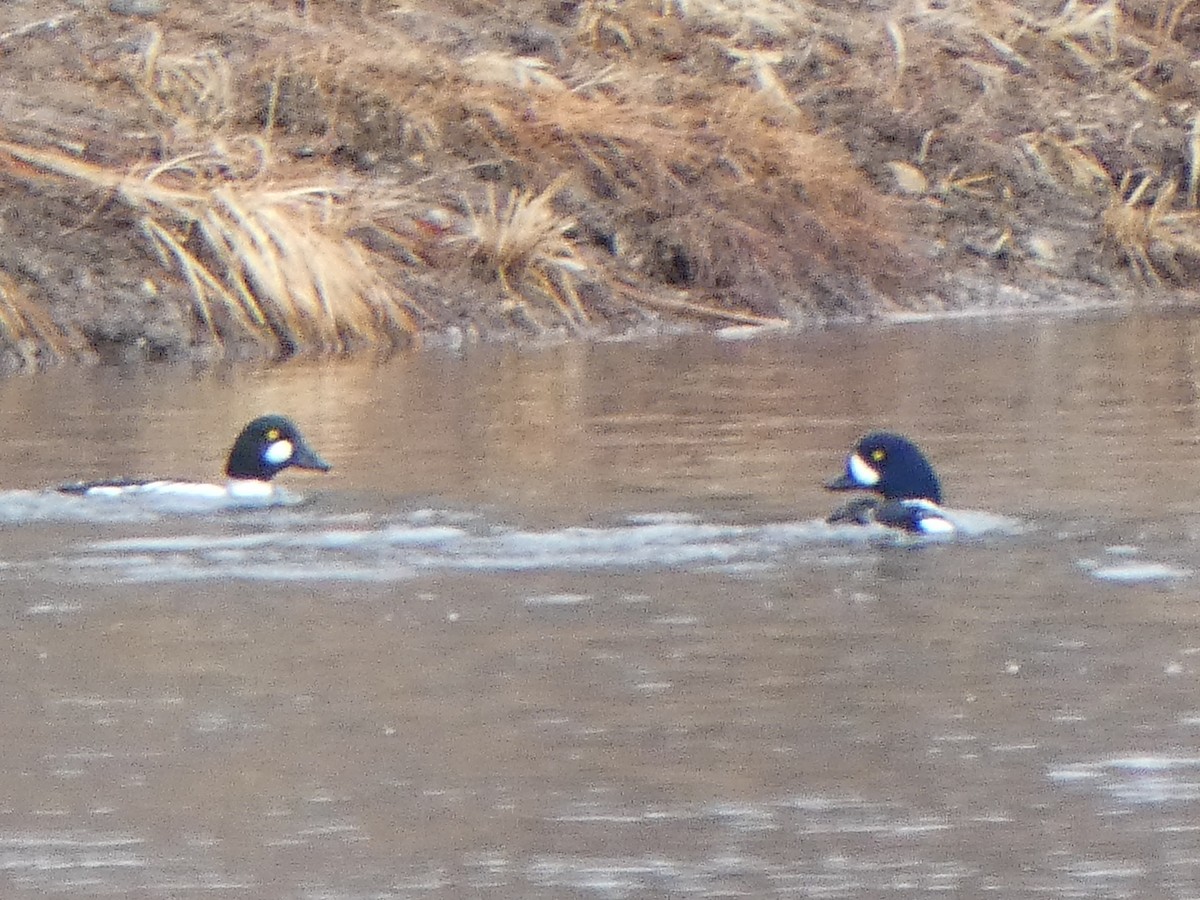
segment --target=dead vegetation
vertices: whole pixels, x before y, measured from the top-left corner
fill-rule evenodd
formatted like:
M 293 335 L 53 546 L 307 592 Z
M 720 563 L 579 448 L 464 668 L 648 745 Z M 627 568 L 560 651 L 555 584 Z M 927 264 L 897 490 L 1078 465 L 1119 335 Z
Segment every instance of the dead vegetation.
M 0 10 L 0 89 L 9 95 L 0 161 L 9 209 L 52 195 L 77 211 L 59 226 L 62 246 L 42 267 L 22 262 L 20 217 L 10 215 L 0 265 L 25 313 L 0 315 L 10 345 L 47 348 L 12 356 L 38 365 L 99 341 L 95 306 L 73 301 L 69 279 L 51 277 L 55 263 L 80 276 L 89 259 L 73 252 L 77 228 L 136 264 L 156 303 L 176 303 L 189 334 L 159 355 L 174 356 L 232 346 L 256 355 L 341 354 L 363 346 L 404 346 L 431 329 L 479 335 L 562 330 L 586 334 L 674 322 L 772 323 L 956 303 L 956 272 L 1024 286 L 1054 282 L 1077 295 L 1150 286 L 1158 292 L 1189 287 L 1200 264 L 1200 67 L 1200 6 L 1187 0 L 899 0 L 869 4 L 759 0 L 570 0 L 550 5 L 329 0 L 174 4 L 152 21 L 19 0 Z M 144 302 L 133 289 L 113 292 L 112 305 Z M 28 232 L 42 242 L 54 223 Z
M 504 203 L 498 206 L 494 186 L 489 186 L 485 208 L 478 211 L 468 205 L 468 224 L 465 231 L 450 238 L 465 244 L 472 259 L 497 280 L 510 304 L 520 307 L 528 320 L 537 321 L 539 316 L 535 309 L 538 305 L 548 305 L 558 318 L 576 328 L 584 326 L 590 318 L 583 306 L 575 286 L 575 277 L 586 269 L 575 253 L 574 243 L 569 237 L 575 222 L 554 213 L 553 200 L 563 184 L 561 179 L 537 195 L 512 189 Z
M 354 200 L 353 192 L 313 183 L 287 184 L 234 177 L 235 163 L 229 152 L 217 149 L 167 160 L 148 169 L 123 172 L 83 161 L 57 151 L 0 141 L 0 167 L 12 178 L 40 188 L 110 197 L 125 208 L 166 272 L 182 279 L 189 288 L 197 324 L 204 338 L 219 344 L 229 337 L 243 337 L 260 343 L 270 355 L 339 354 L 360 345 L 393 343 L 414 337 L 417 330 L 405 304 L 368 260 L 366 252 L 345 233 L 346 206 Z
M 70 342 L 64 331 L 54 324 L 39 305 L 31 302 L 14 280 L 0 271 L 0 331 L 5 339 L 3 369 L 7 371 L 27 371 L 52 365 L 61 361 L 70 352 Z

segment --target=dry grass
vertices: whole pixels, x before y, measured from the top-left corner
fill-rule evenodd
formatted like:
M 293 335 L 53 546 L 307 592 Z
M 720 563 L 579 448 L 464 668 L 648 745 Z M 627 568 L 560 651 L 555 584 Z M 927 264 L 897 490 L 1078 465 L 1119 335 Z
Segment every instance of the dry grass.
M 1105 239 L 1140 279 L 1151 285 L 1160 285 L 1165 277 L 1181 281 L 1194 277 L 1200 270 L 1200 211 L 1193 208 L 1181 210 L 1176 208 L 1178 185 L 1175 181 L 1161 182 L 1146 174 L 1134 185 L 1134 178 L 1127 174 L 1113 192 L 1109 204 L 1103 213 L 1102 223 Z
M 988 266 L 998 281 L 1093 278 L 1098 268 L 1128 273 L 1129 283 L 1188 284 L 1193 277 L 1200 178 L 1200 68 L 1200 4 L 1192 0 L 972 0 L 845 5 L 828 0 L 584 0 L 577 4 L 430 2 L 217 3 L 197 0 L 145 25 L 82 12 L 53 24 L 0 20 L 10 48 L 73 28 L 62 59 L 89 76 L 71 85 L 73 102 L 96 111 L 96 140 L 83 125 L 9 143 L 7 175 L 42 189 L 85 190 L 92 227 L 128 227 L 185 286 L 199 327 L 216 340 L 247 336 L 271 353 L 329 352 L 405 339 L 416 330 L 410 297 L 419 296 L 422 328 L 462 320 L 594 332 L 670 317 L 700 321 L 770 322 L 925 305 L 947 284 L 940 271 Z M 98 196 L 113 196 L 130 221 L 93 208 Z
M 1087 140 L 1083 138 L 1067 140 L 1052 133 L 1042 132 L 1021 136 L 1023 146 L 1039 172 L 1056 183 L 1091 193 L 1106 193 L 1111 186 L 1111 177 L 1090 151 Z
M 237 159 L 218 150 L 175 159 L 142 172 L 122 173 L 53 151 L 0 142 L 0 150 L 9 160 L 8 172 L 35 183 L 57 180 L 94 193 L 110 193 L 131 211 L 161 263 L 187 281 L 204 334 L 218 343 L 232 336 L 248 337 L 268 347 L 272 356 L 340 354 L 360 345 L 392 344 L 416 337 L 416 326 L 398 293 L 389 287 L 339 219 L 350 194 L 325 185 L 282 186 L 265 180 L 243 180 L 217 175 L 237 168 Z
M 1060 254 L 1054 265 L 1040 258 L 1029 276 L 1051 273 L 1070 277 L 1119 265 L 1138 283 L 1190 285 L 1193 274 L 1200 151 L 1194 100 L 1200 90 L 1200 73 L 1193 64 L 1200 45 L 1200 9 L 1193 1 L 1105 0 L 966 0 L 953 4 L 896 5 L 877 29 L 842 27 L 839 32 L 856 38 L 855 54 L 842 58 L 826 53 L 838 71 L 828 79 L 864 99 L 866 114 L 845 121 L 848 128 L 892 128 L 908 138 L 914 156 L 904 159 L 874 151 L 897 191 L 939 208 L 943 233 L 953 239 L 956 227 L 990 227 L 1005 240 L 1004 277 L 1020 276 L 1026 247 L 1090 237 L 1090 241 Z M 1088 221 L 1101 221 L 1100 229 L 1085 229 Z M 882 65 L 881 49 L 888 51 L 889 65 Z M 1074 231 L 1053 233 L 1059 224 Z
M 166 53 L 163 49 L 163 36 L 159 29 L 151 28 L 129 73 L 129 82 L 150 105 L 159 111 L 165 121 L 177 128 L 185 127 L 190 131 L 207 131 L 212 134 L 223 126 L 234 107 L 234 74 L 227 60 L 216 49 L 206 48 L 187 53 Z
M 807 307 L 808 282 L 820 277 L 884 283 L 904 266 L 900 208 L 879 195 L 837 141 L 820 136 L 793 102 L 780 73 L 781 53 L 739 45 L 735 6 L 690 7 L 596 2 L 579 9 L 572 34 L 586 47 L 601 46 L 599 59 L 555 65 L 544 56 L 487 49 L 455 59 L 391 32 L 374 40 L 386 53 L 293 53 L 287 76 L 315 86 L 307 112 L 285 108 L 286 121 L 325 122 L 332 132 L 403 168 L 435 175 L 428 185 L 430 205 L 452 204 L 437 184 L 485 173 L 499 183 L 456 192 L 469 198 L 467 233 L 519 209 L 576 222 L 585 237 L 602 224 L 609 257 L 574 250 L 550 254 L 588 267 L 601 285 L 641 281 L 644 293 L 687 288 L 696 302 L 776 315 Z M 563 264 L 505 269 L 497 283 L 504 298 L 548 295 L 566 319 L 580 320 Z M 701 26 L 727 29 L 710 41 L 720 74 L 687 74 L 661 60 L 670 46 L 691 47 Z M 571 188 L 535 204 L 539 191 L 566 174 Z M 364 140 L 380 120 L 388 122 L 397 142 Z M 775 31 L 783 6 L 764 19 Z M 532 284 L 516 285 L 512 277 L 532 275 Z M 678 264 L 663 264 L 663 255 L 678 258 Z
M 42 369 L 61 361 L 74 349 L 74 341 L 65 331 L 52 321 L 41 307 L 31 301 L 13 278 L 6 273 L 0 271 L 0 334 L 4 355 L 8 357 L 4 361 L 4 370 L 28 372 Z
M 564 321 L 574 328 L 582 327 L 589 319 L 576 290 L 574 278 L 586 268 L 576 254 L 570 235 L 576 224 L 571 220 L 555 213 L 552 204 L 554 197 L 563 187 L 565 179 L 561 178 L 539 193 L 510 191 L 506 201 L 498 206 L 494 187 L 489 188 L 484 209 L 468 208 L 468 226 L 465 232 L 451 239 L 465 243 L 472 260 L 496 277 L 509 301 L 522 307 L 531 322 L 538 323 L 537 305 L 546 304 Z

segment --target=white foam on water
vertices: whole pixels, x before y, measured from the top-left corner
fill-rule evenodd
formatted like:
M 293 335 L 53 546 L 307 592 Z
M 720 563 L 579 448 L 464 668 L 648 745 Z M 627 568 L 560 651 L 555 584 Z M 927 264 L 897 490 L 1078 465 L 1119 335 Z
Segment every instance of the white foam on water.
M 566 607 L 577 606 L 589 602 L 593 598 L 589 595 L 584 594 L 560 593 L 554 594 L 535 595 L 525 598 L 524 603 L 525 607 Z
M 38 491 L 24 490 L 0 491 L 0 524 L 24 524 L 58 522 L 120 523 L 153 521 L 172 516 L 207 516 L 230 511 L 253 510 L 299 506 L 305 502 L 305 497 L 277 487 L 265 493 L 230 492 L 226 485 L 152 482 L 145 485 L 86 495 L 67 493 L 52 489 Z
M 1032 525 L 1018 518 L 982 510 L 964 509 L 954 509 L 942 507 L 942 512 L 955 526 L 960 536 L 968 538 L 981 538 L 991 536 L 1015 536 L 1025 534 L 1033 530 Z
M 1125 565 L 1100 566 L 1091 570 L 1090 575 L 1097 580 L 1116 583 L 1130 584 L 1190 578 L 1193 574 L 1193 570 L 1161 563 L 1132 563 Z
M 1051 781 L 1061 786 L 1080 785 L 1092 786 L 1114 799 L 1131 804 L 1161 804 L 1200 801 L 1200 757 L 1162 755 L 1150 753 L 1145 755 L 1118 757 L 1087 762 L 1072 763 L 1050 770 L 1047 775 Z
M 521 572 L 581 570 L 707 571 L 736 575 L 758 574 L 803 558 L 804 565 L 843 567 L 861 562 L 861 549 L 881 545 L 917 546 L 934 541 L 881 526 L 830 525 L 819 519 L 748 525 L 704 521 L 692 515 L 667 512 L 641 514 L 609 526 L 572 526 L 544 529 L 513 528 L 474 517 L 443 515 L 424 510 L 403 519 L 388 518 L 358 527 L 345 519 L 289 513 L 290 520 L 271 519 L 272 528 L 239 534 L 194 532 L 171 535 L 154 534 L 85 543 L 66 555 L 38 563 L 87 581 L 169 582 L 221 578 L 294 581 L 403 581 L 428 572 Z M 1020 534 L 1023 527 L 1017 519 L 962 510 L 955 515 L 965 539 Z
M 1076 565 L 1095 580 L 1116 584 L 1138 584 L 1180 580 L 1189 578 L 1195 573 L 1192 569 L 1167 563 L 1135 559 L 1141 548 L 1124 545 L 1105 548 L 1106 559 L 1083 558 L 1076 560 Z
M 153 511 L 132 506 L 114 506 L 110 504 L 93 502 L 86 498 L 54 491 L 0 490 L 0 524 L 24 524 L 54 522 L 133 522 L 149 521 L 156 518 Z

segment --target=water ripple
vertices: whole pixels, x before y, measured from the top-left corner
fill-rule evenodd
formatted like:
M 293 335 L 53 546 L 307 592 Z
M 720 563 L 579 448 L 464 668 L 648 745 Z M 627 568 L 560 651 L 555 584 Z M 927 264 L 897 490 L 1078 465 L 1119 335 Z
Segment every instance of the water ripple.
M 326 580 L 371 582 L 405 580 L 430 572 L 517 572 L 579 570 L 693 570 L 738 573 L 773 568 L 783 559 L 824 566 L 846 566 L 845 551 L 830 552 L 831 545 L 870 547 L 883 544 L 920 544 L 919 540 L 879 527 L 831 526 L 820 520 L 744 525 L 707 522 L 674 513 L 638 516 L 609 527 L 576 526 L 542 530 L 520 529 L 478 521 L 467 525 L 459 514 L 452 523 L 439 522 L 425 509 L 402 520 L 385 520 L 370 528 L 323 527 L 317 519 L 305 531 L 283 528 L 233 535 L 196 533 L 148 536 L 88 542 L 63 555 L 36 564 L 42 573 L 52 570 L 72 580 L 139 583 L 203 580 L 209 578 L 284 581 Z M 974 536 L 1011 535 L 1021 530 L 1015 519 L 974 513 Z

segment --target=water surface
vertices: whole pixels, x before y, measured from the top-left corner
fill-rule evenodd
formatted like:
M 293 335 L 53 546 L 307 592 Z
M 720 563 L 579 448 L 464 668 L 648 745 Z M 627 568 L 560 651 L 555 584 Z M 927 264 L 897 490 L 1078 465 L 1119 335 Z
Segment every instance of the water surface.
M 422 897 L 905 896 L 941 891 L 964 896 L 1186 897 L 1200 895 L 1200 671 L 1196 319 L 1166 316 L 868 327 L 750 340 L 684 340 L 422 354 L 377 367 L 291 365 L 268 371 L 200 374 L 179 370 L 67 372 L 0 383 L 3 420 L 0 591 L 8 626 L 1 660 L 4 769 L 0 780 L 0 885 L 4 896 Z M 200 515 L 77 506 L 36 490 L 66 480 L 124 474 L 214 477 L 240 425 L 266 410 L 290 413 L 335 471 L 284 476 L 309 502 L 299 507 Z M 950 504 L 979 524 L 965 540 L 914 547 L 820 521 L 841 498 L 820 489 L 859 434 L 881 426 L 918 437 L 941 471 Z

